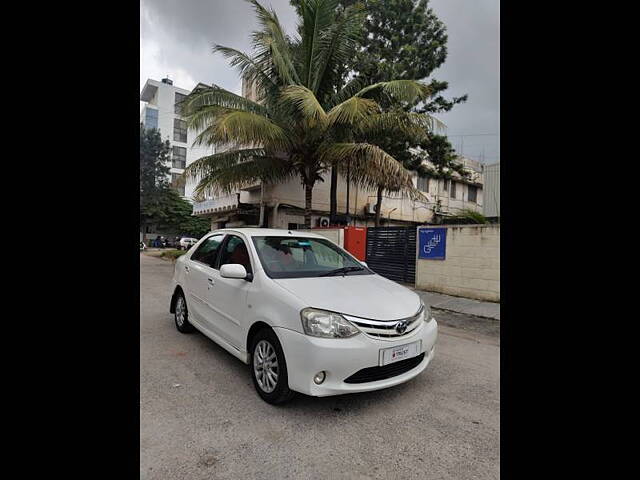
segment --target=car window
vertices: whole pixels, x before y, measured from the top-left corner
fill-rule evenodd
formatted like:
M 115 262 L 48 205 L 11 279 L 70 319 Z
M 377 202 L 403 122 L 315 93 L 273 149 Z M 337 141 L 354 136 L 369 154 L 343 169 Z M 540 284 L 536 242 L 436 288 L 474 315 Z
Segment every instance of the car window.
M 229 235 L 227 242 L 222 251 L 220 257 L 220 266 L 227 264 L 239 264 L 243 265 L 248 273 L 252 273 L 250 258 L 245 242 L 239 237 L 235 235 Z
M 206 239 L 194 252 L 191 256 L 191 260 L 203 263 L 213 268 L 217 268 L 215 266 L 218 251 L 224 237 L 223 233 L 222 234 L 214 235 Z
M 261 263 L 268 276 L 272 278 L 286 278 L 319 277 L 338 269 L 348 268 L 344 275 L 359 275 L 374 274 L 371 270 L 365 267 L 356 259 L 343 250 L 327 240 L 307 237 L 252 237 L 255 246 Z

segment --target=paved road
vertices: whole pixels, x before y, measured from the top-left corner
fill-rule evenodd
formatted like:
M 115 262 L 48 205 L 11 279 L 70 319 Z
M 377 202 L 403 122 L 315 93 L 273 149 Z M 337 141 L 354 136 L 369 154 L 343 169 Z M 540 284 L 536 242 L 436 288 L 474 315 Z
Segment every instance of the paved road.
M 274 407 L 263 402 L 255 392 L 246 366 L 201 334 L 182 335 L 177 332 L 168 309 L 167 287 L 173 270 L 173 263 L 140 254 L 141 317 L 140 398 L 141 479 L 426 479 L 499 479 L 499 358 L 499 337 L 441 325 L 435 360 L 424 373 L 408 383 L 381 391 L 332 397 L 316 398 L 299 395 L 284 407 Z

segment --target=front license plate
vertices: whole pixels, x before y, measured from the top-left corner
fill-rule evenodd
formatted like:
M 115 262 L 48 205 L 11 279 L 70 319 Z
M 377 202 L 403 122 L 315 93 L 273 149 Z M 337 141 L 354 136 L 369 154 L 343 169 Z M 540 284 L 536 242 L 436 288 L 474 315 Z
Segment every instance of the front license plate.
M 381 353 L 381 365 L 385 365 L 410 358 L 414 357 L 420 354 L 421 346 L 421 340 L 411 343 L 389 348 L 379 350 Z

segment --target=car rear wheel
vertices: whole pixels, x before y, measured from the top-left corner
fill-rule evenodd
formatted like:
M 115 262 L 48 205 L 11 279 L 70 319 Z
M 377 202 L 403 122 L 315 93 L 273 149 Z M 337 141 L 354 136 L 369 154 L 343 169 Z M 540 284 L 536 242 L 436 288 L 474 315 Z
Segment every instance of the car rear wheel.
M 251 369 L 253 382 L 257 392 L 262 399 L 271 404 L 281 404 L 287 402 L 294 396 L 295 392 L 289 389 L 286 363 L 281 345 L 275 333 L 270 329 L 265 328 L 259 331 L 255 336 L 252 342 L 250 365 Z
M 196 329 L 189 323 L 188 316 L 188 311 L 186 302 L 184 296 L 182 292 L 178 292 L 175 302 L 175 312 L 174 317 L 177 330 L 182 333 L 191 333 Z

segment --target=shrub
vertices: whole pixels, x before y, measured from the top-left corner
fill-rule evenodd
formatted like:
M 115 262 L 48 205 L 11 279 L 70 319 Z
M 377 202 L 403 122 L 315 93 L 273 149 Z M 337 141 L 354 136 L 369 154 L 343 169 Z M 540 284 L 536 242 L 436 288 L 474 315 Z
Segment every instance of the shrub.
M 482 214 L 476 211 L 469 209 L 461 209 L 456 215 L 443 218 L 443 224 L 484 224 L 489 223 L 487 218 Z
M 185 250 L 166 250 L 162 252 L 160 256 L 163 258 L 174 260 L 188 252 Z

